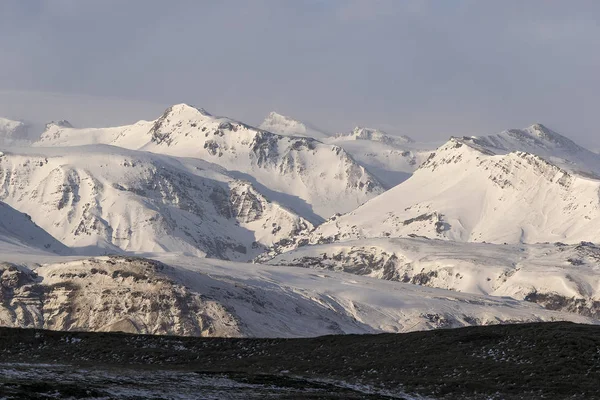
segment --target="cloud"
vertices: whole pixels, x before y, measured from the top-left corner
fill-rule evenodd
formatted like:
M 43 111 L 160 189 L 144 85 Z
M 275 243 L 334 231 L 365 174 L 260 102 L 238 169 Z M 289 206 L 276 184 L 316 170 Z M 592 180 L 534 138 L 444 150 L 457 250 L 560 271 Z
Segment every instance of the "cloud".
M 349 130 L 354 125 L 392 127 L 394 131 L 437 140 L 451 134 L 483 134 L 540 121 L 582 142 L 600 146 L 595 117 L 600 89 L 597 73 L 600 63 L 600 29 L 597 18 L 600 13 L 600 3 L 582 0 L 574 4 L 549 0 L 483 2 L 470 0 L 444 1 L 344 0 L 170 1 L 155 0 L 105 1 L 79 0 L 7 0 L 0 3 L 0 90 L 9 91 L 48 92 L 128 100 L 145 104 L 192 103 L 221 114 L 256 123 L 273 108 L 333 131 Z M 108 108 L 102 117 L 109 123 L 123 119 Z M 24 104 L 25 111 L 34 112 Z

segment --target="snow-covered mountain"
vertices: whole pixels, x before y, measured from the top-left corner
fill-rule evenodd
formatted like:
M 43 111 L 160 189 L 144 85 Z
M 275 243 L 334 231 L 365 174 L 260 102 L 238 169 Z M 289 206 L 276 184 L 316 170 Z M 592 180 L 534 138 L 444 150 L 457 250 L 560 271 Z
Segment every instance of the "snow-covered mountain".
M 379 278 L 469 293 L 499 296 L 509 296 L 516 299 L 536 302 L 550 309 L 559 310 L 600 318 L 600 247 L 584 242 L 578 245 L 554 244 L 519 245 L 505 245 L 477 243 L 465 243 L 419 238 L 377 238 L 305 247 L 280 255 L 269 261 L 270 264 L 306 267 L 322 270 L 342 271 Z
M 16 121 L 0 117 L 0 143 L 4 144 L 21 143 L 26 142 L 30 140 L 29 135 L 29 126 L 25 123 L 21 121 Z
M 473 143 L 477 146 L 486 148 L 495 153 L 499 154 L 518 151 L 530 153 L 539 156 L 560 167 L 567 170 L 580 173 L 587 173 L 600 179 L 600 155 L 582 147 L 571 140 L 565 137 L 541 124 L 536 124 L 524 129 L 510 129 L 494 135 L 475 137 L 463 137 L 462 140 Z
M 146 135 L 153 125 L 152 121 L 139 121 L 132 125 L 104 128 L 76 128 L 68 121 L 63 120 L 59 121 L 53 121 L 46 124 L 44 131 L 38 141 L 33 144 L 36 147 L 60 147 L 77 146 L 95 144 L 112 144 L 119 137 L 128 137 L 131 142 L 121 146 L 126 148 L 135 149 L 147 143 Z
M 458 241 L 509 243 L 565 242 L 596 241 L 600 236 L 600 181 L 592 177 L 563 169 L 539 156 L 520 151 L 498 154 L 470 139 L 452 138 L 432 154 L 408 180 L 347 214 L 333 217 L 316 229 L 309 241 L 315 243 L 373 237 L 397 237 L 412 234 Z
M 35 222 L 61 242 L 77 249 L 79 253 L 130 252 L 183 252 L 227 259 L 248 260 L 261 253 L 265 247 L 311 228 L 310 223 L 284 207 L 268 199 L 249 182 L 232 178 L 220 168 L 200 160 L 182 159 L 102 145 L 62 148 L 34 148 L 13 150 L 0 157 L 0 199 L 22 212 L 29 214 Z
M 343 148 L 356 160 L 363 165 L 384 184 L 386 188 L 391 188 L 401 183 L 410 177 L 423 161 L 425 161 L 435 147 L 435 145 L 428 143 L 417 143 L 408 136 L 394 136 L 376 129 L 356 127 L 350 134 L 340 134 L 326 140 L 327 143 L 337 145 Z
M 259 126 L 259 128 L 274 133 L 287 136 L 299 136 L 313 138 L 321 140 L 330 137 L 331 135 L 319 128 L 284 115 L 272 111 L 263 121 Z
M 342 133 L 335 135 L 330 135 L 312 125 L 301 122 L 295 119 L 272 112 L 259 127 L 265 130 L 287 136 L 301 136 L 315 138 L 324 143 L 341 147 L 372 174 L 388 189 L 406 180 L 414 171 L 428 156 L 435 147 L 431 144 L 417 143 L 409 137 L 402 135 L 398 136 L 390 135 L 380 130 L 376 129 L 357 127 L 350 133 Z
M 211 336 L 311 336 L 323 334 L 393 332 L 494 323 L 563 320 L 597 323 L 600 315 L 600 249 L 587 242 L 575 245 L 521 243 L 595 241 L 600 235 L 600 157 L 541 125 L 484 137 L 453 138 L 435 150 L 404 137 L 396 137 L 377 130 L 357 128 L 351 134 L 334 136 L 273 112 L 259 129 L 182 104 L 170 107 L 159 119 L 121 127 L 77 129 L 66 121 L 51 122 L 33 148 L 7 148 L 0 156 L 0 202 L 0 234 L 0 298 L 0 325 L 86 330 L 105 330 Z M 273 259 L 266 265 L 214 260 L 203 257 L 240 261 Z
M 29 216 L 14 209 L 5 203 L 0 201 L 0 248 L 6 249 L 7 246 L 12 249 L 25 247 L 63 255 L 70 254 L 70 250 L 65 246 L 33 222 Z
M 335 135 L 335 139 L 342 141 L 351 140 L 365 140 L 379 142 L 395 147 L 404 148 L 407 144 L 416 143 L 413 139 L 405 135 L 393 136 L 386 133 L 378 129 L 360 127 L 356 127 L 350 134 L 339 134 Z
M 37 146 L 68 146 L 92 143 L 103 143 L 133 149 L 137 149 L 176 156 L 199 158 L 222 166 L 238 177 L 265 187 L 269 192 L 269 198 L 285 205 L 312 222 L 317 222 L 338 212 L 347 212 L 381 193 L 385 190 L 378 180 L 339 146 L 324 144 L 312 138 L 286 136 L 272 133 L 226 118 L 212 116 L 203 110 L 180 104 L 169 108 L 160 118 L 153 122 L 142 121 L 130 126 L 102 129 L 77 129 L 52 125 L 43 134 Z
M 565 320 L 595 324 L 599 321 L 577 315 L 544 310 L 536 305 L 511 299 L 466 294 L 339 273 L 329 274 L 302 268 L 275 267 L 167 256 L 172 265 L 146 259 L 114 256 L 79 260 L 50 259 L 50 264 L 37 267 L 11 263 L 0 263 L 0 290 L 3 300 L 0 304 L 0 325 L 69 330 L 113 331 L 206 336 L 296 337 L 349 333 L 401 332 L 472 325 L 515 322 Z

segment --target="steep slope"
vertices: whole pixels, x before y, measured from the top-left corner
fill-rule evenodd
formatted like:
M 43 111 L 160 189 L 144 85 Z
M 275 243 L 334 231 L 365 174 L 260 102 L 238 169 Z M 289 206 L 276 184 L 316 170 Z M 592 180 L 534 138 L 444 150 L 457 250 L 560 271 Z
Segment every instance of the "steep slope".
M 0 292 L 4 300 L 0 305 L 0 324 L 6 326 L 37 327 L 64 330 L 123 331 L 147 333 L 210 336 L 289 337 L 315 336 L 324 334 L 394 332 L 510 322 L 565 320 L 593 323 L 598 321 L 576 315 L 548 311 L 529 303 L 518 302 L 512 299 L 470 295 L 344 274 L 328 275 L 301 268 L 284 268 L 180 258 L 169 258 L 173 266 L 145 259 L 117 257 L 102 257 L 93 259 L 59 262 L 33 269 L 11 264 L 0 264 Z
M 407 181 L 346 215 L 334 217 L 319 227 L 310 238 L 311 244 L 339 240 L 374 237 L 395 237 L 413 234 L 459 241 L 484 241 L 498 243 L 516 243 L 597 241 L 600 236 L 600 181 L 564 170 L 535 155 L 523 152 L 515 152 L 498 155 L 470 141 L 454 138 L 435 151 Z
M 29 135 L 29 129 L 28 125 L 23 122 L 19 121 L 15 121 L 8 119 L 0 117 L 0 144 L 9 144 L 26 142 L 30 140 Z
M 231 178 L 220 168 L 199 160 L 184 160 L 108 146 L 83 146 L 85 147 L 19 149 L 0 157 L 0 199 L 21 211 L 30 214 L 33 220 L 59 240 L 83 253 L 126 252 L 187 252 L 201 256 L 247 260 L 261 253 L 266 246 L 310 228 L 311 224 L 278 204 L 268 200 L 248 182 Z
M 243 178 L 266 188 L 269 192 L 269 198 L 287 206 L 312 222 L 319 222 L 337 212 L 347 212 L 384 191 L 382 185 L 363 167 L 357 163 L 341 147 L 324 144 L 312 138 L 290 137 L 267 132 L 226 118 L 212 116 L 205 111 L 182 104 L 170 107 L 158 120 L 148 123 L 143 121 L 128 127 L 78 130 L 70 128 L 52 129 L 43 134 L 37 146 L 71 145 L 75 143 L 106 143 L 122 147 L 178 156 L 199 158 L 219 165 Z
M 3 246 L 7 246 L 12 249 L 21 249 L 25 252 L 31 249 L 36 249 L 58 254 L 69 254 L 70 250 L 65 246 L 34 223 L 29 216 L 19 212 L 3 202 L 0 202 L 0 242 Z
M 282 115 L 272 111 L 263 121 L 259 126 L 259 128 L 274 133 L 287 136 L 299 136 L 312 138 L 321 140 L 332 136 L 321 129 L 309 124 L 307 124 L 287 116 Z
M 280 255 L 269 261 L 270 264 L 308 267 L 313 269 L 342 271 L 379 278 L 469 293 L 499 296 L 506 296 L 538 303 L 550 309 L 560 310 L 600 318 L 600 248 L 585 242 L 577 245 L 553 244 L 521 245 L 504 245 L 477 243 L 464 243 L 418 238 L 377 238 L 305 247 Z

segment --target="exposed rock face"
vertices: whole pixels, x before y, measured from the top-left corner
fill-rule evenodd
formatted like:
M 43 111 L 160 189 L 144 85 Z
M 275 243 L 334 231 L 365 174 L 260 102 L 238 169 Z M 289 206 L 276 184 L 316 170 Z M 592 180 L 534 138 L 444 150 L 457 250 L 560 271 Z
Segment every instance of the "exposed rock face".
M 532 292 L 525 297 L 525 300 L 542 305 L 545 309 L 574 313 L 597 319 L 600 319 L 600 300 L 585 299 L 581 298 L 563 296 L 555 293 L 542 293 Z
M 165 274 L 170 267 L 158 262 L 144 259 L 112 257 L 86 260 L 46 267 L 41 267 L 34 271 L 26 268 L 7 264 L 0 265 L 0 325 L 42 328 L 56 330 L 115 331 L 138 333 L 186 335 L 193 336 L 241 336 L 238 321 L 220 303 L 188 290 L 183 284 L 175 282 Z
M 252 222 L 262 217 L 264 210 L 263 206 L 264 202 L 264 199 L 259 198 L 259 194 L 254 191 L 250 185 L 239 185 L 231 191 L 230 200 L 232 210 L 237 219 L 244 223 Z

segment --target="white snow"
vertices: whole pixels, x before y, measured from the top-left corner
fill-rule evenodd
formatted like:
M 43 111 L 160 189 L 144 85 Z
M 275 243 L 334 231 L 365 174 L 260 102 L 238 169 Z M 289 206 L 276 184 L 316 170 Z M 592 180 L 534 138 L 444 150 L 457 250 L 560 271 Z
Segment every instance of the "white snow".
M 19 212 L 0 200 L 0 243 L 6 251 L 19 253 L 20 252 L 38 252 L 33 249 L 61 254 L 69 254 L 71 251 L 65 246 L 34 223 L 28 215 Z
M 342 273 L 324 273 L 304 268 L 244 264 L 162 253 L 155 257 L 169 266 L 136 258 L 102 257 L 87 259 L 17 254 L 16 258 L 34 270 L 34 276 L 25 265 L 14 269 L 0 267 L 0 277 L 11 289 L 0 309 L 0 321 L 2 325 L 68 330 L 120 331 L 210 336 L 303 337 L 327 334 L 397 332 L 496 323 L 565 320 L 586 323 L 598 323 L 592 319 L 575 314 L 550 311 L 533 304 L 504 297 L 481 296 L 388 281 Z M 12 255 L 3 253 L 4 260 L 10 261 Z
M 158 120 L 151 122 L 142 121 L 130 126 L 104 129 L 84 129 L 62 128 L 52 125 L 42 136 L 35 146 L 69 146 L 85 144 L 101 143 L 181 157 L 200 158 L 224 167 L 237 177 L 265 187 L 271 193 L 270 197 L 314 223 L 319 222 L 336 213 L 349 211 L 385 190 L 379 181 L 338 146 L 328 145 L 311 138 L 283 136 L 264 131 L 227 118 L 211 116 L 206 111 L 182 104 L 170 107 Z
M 61 242 L 84 254 L 98 254 L 126 251 L 174 251 L 229 259 L 250 260 L 275 242 L 313 227 L 310 223 L 274 201 L 268 199 L 248 182 L 233 178 L 220 168 L 200 160 L 175 158 L 103 145 L 62 148 L 33 148 L 13 149 L 0 158 L 0 200 L 31 216 L 32 220 Z
M 0 290 L 6 301 L 0 306 L 0 324 L 83 330 L 116 330 L 210 336 L 240 336 L 293 337 L 340 333 L 400 332 L 477 324 L 563 320 L 598 323 L 582 315 L 598 301 L 600 249 L 588 244 L 568 246 L 539 243 L 597 241 L 600 236 L 600 157 L 539 124 L 486 137 L 453 138 L 438 148 L 373 129 L 357 128 L 350 134 L 334 136 L 291 118 L 271 113 L 260 129 L 183 104 L 170 107 L 159 119 L 120 127 L 74 129 L 66 120 L 48 124 L 39 141 L 29 148 L 3 147 L 0 159 Z M 554 312 L 523 300 L 532 294 L 562 297 L 569 312 Z M 236 263 L 283 251 L 306 244 L 310 245 L 278 256 L 269 265 Z M 160 260 L 162 264 L 131 255 Z
M 416 143 L 411 138 L 399 136 L 392 136 L 377 130 L 362 128 L 357 128 L 350 134 L 340 134 L 325 141 L 328 143 L 338 145 L 348 152 L 354 159 L 364 166 L 389 189 L 407 180 L 421 164 L 431 153 L 436 146 L 432 143 Z
M 600 155 L 582 147 L 571 140 L 550 129 L 543 125 L 538 123 L 523 129 L 510 129 L 493 135 L 469 138 L 462 138 L 466 141 L 470 141 L 487 148 L 497 153 L 520 151 L 537 155 L 551 162 L 564 169 L 576 172 L 600 176 Z
M 290 136 L 302 136 L 314 138 L 325 143 L 341 147 L 380 181 L 388 189 L 406 180 L 427 157 L 436 146 L 430 143 L 416 143 L 412 138 L 403 135 L 399 136 L 390 135 L 380 130 L 376 129 L 357 127 L 350 133 L 346 134 L 329 135 L 320 129 L 292 118 L 273 112 L 261 123 L 260 128 L 276 133 Z
M 600 248 L 590 244 L 568 245 L 561 244 L 505 245 L 478 243 L 466 243 L 418 238 L 378 238 L 342 242 L 313 246 L 308 246 L 280 255 L 268 262 L 274 265 L 290 265 L 338 271 L 346 271 L 378 278 L 420 283 L 428 286 L 468 293 L 498 296 L 507 296 L 522 300 L 532 293 L 561 296 L 568 300 L 582 300 L 581 307 L 593 307 L 593 302 L 600 302 Z
M 505 154 L 497 154 L 463 139 L 453 138 L 435 151 L 408 180 L 349 213 L 331 220 L 318 227 L 311 237 L 312 244 L 328 238 L 339 240 L 374 237 L 397 237 L 412 234 L 458 241 L 509 243 L 529 243 L 562 241 L 572 243 L 588 240 L 593 241 L 600 237 L 600 180 L 562 169 L 538 156 L 519 151 Z

